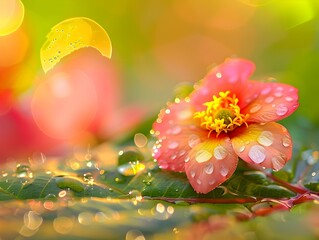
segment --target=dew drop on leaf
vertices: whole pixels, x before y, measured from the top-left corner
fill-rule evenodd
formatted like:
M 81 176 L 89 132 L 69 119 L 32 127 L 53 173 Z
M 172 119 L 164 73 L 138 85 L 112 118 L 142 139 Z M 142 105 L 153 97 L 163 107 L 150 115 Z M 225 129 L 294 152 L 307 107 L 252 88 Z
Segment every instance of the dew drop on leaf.
M 84 187 L 82 183 L 81 182 L 77 180 L 72 178 L 62 177 L 56 177 L 55 180 L 58 187 L 62 189 L 69 189 L 75 192 L 82 192 L 84 191 Z

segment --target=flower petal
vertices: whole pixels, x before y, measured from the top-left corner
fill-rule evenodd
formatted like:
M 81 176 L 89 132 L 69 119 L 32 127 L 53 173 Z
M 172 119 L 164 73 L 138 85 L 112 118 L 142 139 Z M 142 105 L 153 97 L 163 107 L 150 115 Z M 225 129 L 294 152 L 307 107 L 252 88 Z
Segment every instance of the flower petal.
M 244 127 L 239 128 L 234 131 L 231 141 L 234 149 L 237 155 L 242 159 L 248 163 L 252 164 L 256 164 L 263 167 L 270 168 L 277 170 L 281 169 L 292 156 L 292 142 L 291 137 L 289 133 L 286 128 L 279 124 L 274 122 L 271 122 L 264 125 L 258 124 L 251 124 L 248 128 Z
M 245 84 L 247 80 L 254 71 L 255 67 L 254 63 L 247 60 L 241 59 L 226 59 L 224 63 L 212 69 L 204 78 L 201 82 L 199 86 L 195 86 L 195 90 L 191 95 L 191 100 L 195 106 L 197 111 L 203 110 L 203 103 L 210 101 L 214 95 L 218 96 L 218 93 L 222 91 L 229 91 L 234 94 L 239 95 L 245 87 Z
M 207 193 L 214 189 L 228 179 L 234 172 L 237 166 L 238 158 L 233 149 L 229 137 L 225 135 L 224 137 L 220 135 L 218 138 L 211 138 L 202 143 L 199 144 L 192 149 L 189 155 L 190 159 L 189 161 L 185 163 L 185 171 L 190 183 L 196 192 L 201 193 Z
M 153 130 L 158 139 L 153 148 L 153 156 L 157 161 L 161 168 L 174 171 L 184 171 L 184 167 L 185 161 L 188 161 L 188 154 L 192 148 L 207 138 L 208 132 L 199 127 L 197 121 L 193 119 L 193 113 L 194 111 L 191 105 L 183 100 L 179 103 L 170 104 L 167 109 L 162 109 L 157 120 L 153 125 Z
M 245 113 L 251 114 L 247 122 L 253 122 L 262 123 L 276 121 L 280 120 L 288 116 L 294 112 L 297 108 L 299 106 L 298 101 L 298 90 L 290 85 L 278 83 L 256 83 L 257 88 L 255 88 L 255 99 L 248 104 L 243 110 L 242 108 L 242 113 L 247 114 Z

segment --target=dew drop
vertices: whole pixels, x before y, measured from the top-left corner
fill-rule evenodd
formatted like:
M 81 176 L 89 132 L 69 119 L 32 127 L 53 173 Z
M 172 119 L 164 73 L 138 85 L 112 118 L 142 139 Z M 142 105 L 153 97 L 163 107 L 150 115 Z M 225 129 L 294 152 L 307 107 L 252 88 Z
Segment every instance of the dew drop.
M 258 143 L 260 143 L 262 145 L 267 147 L 272 145 L 274 140 L 273 134 L 269 131 L 263 131 L 259 136 L 257 139 Z
M 259 104 L 258 104 L 254 105 L 254 106 L 250 108 L 250 113 L 254 113 L 258 112 L 261 108 L 262 106 Z
M 293 98 L 289 96 L 285 97 L 285 100 L 288 102 L 292 102 L 293 100 Z
M 226 177 L 229 171 L 225 166 L 221 166 L 220 173 L 223 177 Z
M 212 163 L 208 163 L 205 167 L 204 170 L 206 174 L 212 174 L 214 170 L 214 167 Z
M 269 104 L 273 102 L 274 98 L 275 97 L 270 96 L 265 99 L 265 103 Z
M 180 126 L 176 126 L 172 129 L 171 134 L 176 135 L 180 133 L 181 133 L 182 129 Z
M 274 93 L 275 97 L 282 97 L 283 95 L 283 93 L 281 92 L 276 92 Z
M 207 183 L 210 185 L 214 185 L 216 181 L 215 180 L 211 180 Z
M 245 145 L 243 145 L 239 147 L 238 150 L 241 154 L 245 149 L 246 148 Z
M 268 94 L 271 90 L 271 88 L 269 87 L 266 88 L 261 91 L 262 96 L 263 95 L 264 95 Z
M 177 116 L 180 120 L 185 120 L 191 118 L 193 115 L 192 111 L 188 110 L 183 110 L 182 112 L 181 110 Z
M 92 174 L 93 173 L 88 172 L 83 174 L 83 178 L 84 182 L 86 182 L 89 186 L 93 186 L 94 184 L 94 178 Z
M 280 104 L 277 106 L 276 113 L 278 116 L 282 116 L 286 114 L 288 111 L 287 105 L 286 107 L 284 104 Z
M 276 156 L 272 158 L 272 161 L 273 169 L 276 170 L 276 171 L 281 169 L 285 164 L 285 162 L 283 158 L 279 157 L 276 157 Z
M 224 147 L 220 146 L 217 146 L 214 150 L 214 156 L 217 160 L 221 160 L 225 159 L 227 155 L 227 151 Z
M 263 162 L 266 158 L 266 152 L 264 148 L 262 146 L 258 145 L 255 145 L 251 147 L 248 154 L 251 160 L 256 163 L 258 164 Z
M 56 183 L 59 188 L 64 189 L 70 189 L 75 192 L 82 192 L 84 191 L 84 187 L 82 183 L 79 181 L 73 178 L 61 177 L 56 177 L 55 180 Z
M 168 146 L 168 148 L 172 150 L 177 148 L 179 146 L 178 142 L 173 142 L 175 141 L 171 142 L 170 142 Z
M 133 176 L 140 172 L 141 172 L 145 169 L 145 165 L 144 164 L 139 162 L 140 161 L 132 161 L 134 162 L 130 162 L 126 164 L 124 164 L 122 165 L 117 168 L 118 172 L 125 176 Z
M 197 152 L 195 158 L 195 159 L 198 163 L 202 163 L 207 161 L 211 159 L 212 155 L 211 153 L 205 150 L 201 150 Z
M 200 179 L 198 179 L 196 180 L 197 184 L 201 185 L 201 183 L 202 183 Z
M 197 136 L 199 135 L 191 134 L 188 139 L 188 145 L 192 148 L 199 144 L 200 142 L 200 138 Z
M 190 158 L 189 156 L 186 156 L 184 160 L 185 163 L 189 162 Z
M 222 74 L 219 72 L 217 72 L 216 75 L 217 78 L 222 78 Z
M 190 171 L 190 174 L 192 178 L 194 178 L 196 174 L 195 171 L 191 170 L 193 171 Z
M 284 147 L 290 147 L 291 145 L 291 140 L 288 136 L 284 136 L 282 140 L 282 143 Z
M 33 174 L 29 166 L 28 165 L 18 164 L 17 164 L 15 173 L 18 178 L 33 178 Z

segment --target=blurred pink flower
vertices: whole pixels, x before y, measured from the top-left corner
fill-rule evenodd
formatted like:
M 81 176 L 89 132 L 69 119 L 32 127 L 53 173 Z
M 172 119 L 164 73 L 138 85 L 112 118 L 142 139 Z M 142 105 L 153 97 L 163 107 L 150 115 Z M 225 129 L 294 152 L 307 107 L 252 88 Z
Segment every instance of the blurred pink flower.
M 35 152 L 42 152 L 46 154 L 60 154 L 77 146 L 87 147 L 96 143 L 97 140 L 105 140 L 118 138 L 134 127 L 141 119 L 144 112 L 142 108 L 137 106 L 121 107 L 121 91 L 120 78 L 114 65 L 111 61 L 100 55 L 98 51 L 90 48 L 86 48 L 77 51 L 66 57 L 53 69 L 47 74 L 39 78 L 32 94 L 23 98 L 20 102 L 14 102 L 10 110 L 6 109 L 7 104 L 0 107 L 7 112 L 0 116 L 0 162 L 9 157 L 29 157 Z M 8 93 L 3 92 L 0 97 L 7 98 Z
M 158 139 L 154 147 L 153 155 L 162 169 L 181 172 L 185 172 L 193 188 L 200 193 L 206 193 L 212 190 L 231 177 L 236 168 L 239 157 L 248 163 L 276 170 L 280 170 L 291 157 L 292 153 L 292 139 L 286 128 L 279 124 L 274 122 L 282 119 L 293 113 L 298 108 L 298 90 L 290 85 L 278 83 L 253 81 L 248 79 L 256 67 L 252 62 L 241 59 L 227 59 L 224 63 L 212 69 L 205 78 L 196 85 L 194 91 L 184 99 L 175 99 L 175 103 L 168 104 L 167 108 L 162 110 L 153 126 L 153 130 Z

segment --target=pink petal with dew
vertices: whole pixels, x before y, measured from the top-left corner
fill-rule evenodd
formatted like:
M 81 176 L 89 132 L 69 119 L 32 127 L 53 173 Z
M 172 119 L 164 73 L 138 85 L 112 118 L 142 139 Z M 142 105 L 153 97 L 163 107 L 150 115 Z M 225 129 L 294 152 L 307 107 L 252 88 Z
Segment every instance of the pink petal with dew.
M 286 128 L 279 124 L 274 122 L 271 122 L 264 125 L 258 124 L 251 124 L 248 128 L 244 127 L 239 128 L 235 130 L 232 134 L 232 139 L 231 139 L 233 147 L 237 155 L 242 159 L 248 163 L 257 165 L 262 167 L 271 168 L 275 170 L 281 169 L 292 156 L 292 140 L 290 135 Z
M 276 83 L 255 83 L 259 86 L 255 90 L 256 98 L 252 101 L 243 109 L 242 108 L 242 113 L 250 115 L 247 122 L 253 122 L 262 123 L 276 121 L 283 119 L 290 115 L 297 109 L 299 105 L 298 100 L 298 89 L 286 84 Z
M 211 138 L 202 143 L 199 144 L 192 149 L 189 155 L 190 159 L 185 165 L 185 170 L 190 183 L 196 192 L 201 193 L 207 193 L 214 189 L 231 177 L 235 170 L 237 166 L 238 161 L 238 157 L 235 153 L 232 146 L 231 142 L 228 136 L 221 136 L 221 135 L 217 138 Z
M 207 138 L 208 132 L 197 126 L 196 122 L 193 118 L 193 108 L 189 103 L 182 100 L 181 102 L 169 105 L 167 109 L 161 110 L 158 118 L 153 127 L 154 132 L 159 137 L 153 148 L 153 157 L 157 160 L 160 168 L 175 171 L 184 171 L 184 165 L 189 159 L 188 154 L 191 149 Z
M 195 106 L 197 111 L 204 109 L 203 103 L 211 101 L 214 95 L 218 96 L 219 92 L 225 91 L 229 91 L 233 94 L 239 95 L 245 87 L 246 82 L 255 69 L 255 64 L 247 60 L 241 59 L 234 59 L 230 58 L 226 59 L 224 63 L 212 69 L 203 79 L 197 87 L 195 84 L 195 89 L 191 96 L 191 100 Z

